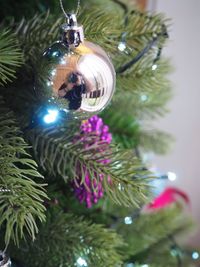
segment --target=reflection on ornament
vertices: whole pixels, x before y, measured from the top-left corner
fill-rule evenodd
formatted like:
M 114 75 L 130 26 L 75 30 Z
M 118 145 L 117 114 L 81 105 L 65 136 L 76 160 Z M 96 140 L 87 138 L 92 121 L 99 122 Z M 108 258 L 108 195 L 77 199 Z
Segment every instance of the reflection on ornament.
M 62 40 L 55 43 L 50 47 L 45 50 L 41 63 L 41 72 L 38 76 L 37 91 L 39 96 L 44 97 L 50 104 L 55 106 L 60 109 L 65 109 L 76 115 L 86 115 L 98 113 L 108 105 L 113 95 L 115 88 L 115 71 L 112 63 L 106 53 L 97 45 L 87 41 L 84 41 L 82 34 L 82 28 L 77 25 L 76 22 L 70 20 L 71 25 L 64 25 L 63 28 L 64 31 Z M 73 20 L 75 19 L 73 15 Z
M 57 57 L 56 64 L 52 64 L 52 66 L 47 74 L 48 80 L 46 84 L 46 89 L 50 94 L 52 103 L 57 97 L 57 99 L 61 98 L 66 100 L 65 107 L 66 108 L 72 111 L 94 113 L 101 111 L 110 101 L 114 92 L 115 80 L 115 73 L 110 61 L 101 48 L 89 42 L 86 42 L 73 49 L 64 47 L 62 43 L 57 43 L 47 50 L 44 55 L 46 60 L 53 58 L 55 60 L 53 56 L 55 53 L 55 49 L 60 51 L 60 57 Z

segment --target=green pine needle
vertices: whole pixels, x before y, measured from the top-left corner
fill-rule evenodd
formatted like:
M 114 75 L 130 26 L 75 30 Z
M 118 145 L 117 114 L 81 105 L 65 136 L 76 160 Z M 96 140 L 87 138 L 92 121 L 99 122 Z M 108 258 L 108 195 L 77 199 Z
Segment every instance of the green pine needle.
M 42 205 L 44 200 L 47 196 L 44 190 L 44 186 L 36 183 L 33 179 L 37 177 L 42 178 L 41 174 L 38 173 L 36 162 L 30 158 L 30 156 L 27 152 L 28 146 L 23 139 L 12 113 L 6 107 L 1 97 L 0 100 L 0 228 L 5 229 L 4 239 L 7 246 L 12 238 L 16 244 L 19 244 L 19 239 L 23 238 L 26 232 L 35 240 L 35 235 L 38 231 L 36 220 L 45 221 L 45 207 Z
M 73 141 L 73 135 L 68 135 L 69 133 L 66 128 L 57 129 L 53 128 L 46 128 L 48 129 L 33 130 L 27 134 L 34 150 L 36 158 L 41 167 L 51 175 L 60 176 L 66 181 L 80 179 L 81 176 L 84 184 L 85 168 L 86 168 L 92 179 L 99 179 L 102 174 L 104 177 L 104 187 L 109 197 L 118 204 L 128 206 L 133 205 L 137 207 L 146 202 L 149 189 L 149 172 L 144 169 L 142 164 L 134 155 L 132 151 L 126 150 L 122 150 L 113 145 L 110 150 L 105 150 L 105 144 L 97 140 L 97 137 L 92 134 L 87 137 L 83 145 L 82 141 L 76 142 Z M 110 163 L 105 165 L 101 162 L 105 159 L 109 159 Z M 94 145 L 86 146 L 87 143 L 91 145 L 91 140 Z
M 118 266 L 122 266 L 122 256 L 119 251 L 120 247 L 125 247 L 125 244 L 120 236 L 112 230 L 106 229 L 101 225 L 92 223 L 80 216 L 78 217 L 69 213 L 67 214 L 54 208 L 54 212 L 52 208 L 48 211 L 46 223 L 41 226 L 40 233 L 34 243 L 27 242 L 21 248 L 15 256 L 19 259 L 23 258 L 24 262 L 31 267 L 41 267 L 45 266 L 52 267 L 58 266 L 69 267 L 79 266 L 77 261 L 81 259 L 86 261 L 87 266 L 105 267 Z
M 20 66 L 22 63 L 22 53 L 17 44 L 17 40 L 15 35 L 11 33 L 11 31 L 7 29 L 3 29 L 5 30 L 0 30 L 0 85 L 4 84 L 13 80 L 15 77 L 16 68 Z

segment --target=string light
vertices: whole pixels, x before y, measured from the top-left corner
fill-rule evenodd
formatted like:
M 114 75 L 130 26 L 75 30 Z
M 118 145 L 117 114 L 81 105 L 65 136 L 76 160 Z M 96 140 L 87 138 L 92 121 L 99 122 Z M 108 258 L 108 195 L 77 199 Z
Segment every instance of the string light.
M 77 263 L 77 267 L 87 267 L 88 265 L 86 261 L 86 260 L 81 257 L 79 257 L 76 262 Z
M 195 260 L 199 259 L 199 253 L 195 251 L 192 253 L 192 259 Z
M 118 48 L 121 52 L 125 51 L 126 47 L 126 43 L 124 42 L 120 42 L 118 46 Z
M 65 59 L 61 59 L 60 63 L 61 65 L 65 65 L 66 63 Z
M 177 177 L 176 173 L 172 172 L 168 172 L 167 174 L 168 178 L 168 180 L 173 182 L 174 181 L 178 178 Z
M 140 98 L 142 99 L 140 100 L 144 102 L 148 100 L 148 96 L 144 94 L 143 95 L 142 94 Z
M 7 192 L 11 192 L 11 190 L 2 188 L 0 188 L 0 192 L 4 192 L 3 193 Z
M 58 114 L 59 114 L 58 110 L 53 109 L 55 110 L 53 110 L 49 109 L 47 110 L 48 114 L 47 114 L 43 117 L 43 121 L 47 124 L 50 124 L 55 122 L 58 118 Z
M 59 52 L 58 51 L 54 51 L 52 54 L 53 57 L 55 57 L 59 56 Z
M 131 217 L 125 217 L 124 219 L 124 223 L 128 225 L 132 224 L 133 221 Z
M 153 71 L 157 69 L 158 65 L 157 67 L 157 64 L 153 64 L 155 65 L 152 65 L 152 69 Z

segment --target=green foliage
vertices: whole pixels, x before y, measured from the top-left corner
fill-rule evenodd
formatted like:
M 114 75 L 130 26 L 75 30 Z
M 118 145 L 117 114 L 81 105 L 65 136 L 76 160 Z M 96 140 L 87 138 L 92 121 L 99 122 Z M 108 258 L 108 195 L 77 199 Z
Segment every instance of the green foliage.
M 112 105 L 104 113 L 104 118 L 110 127 L 116 141 L 121 143 L 124 148 L 132 148 L 139 145 L 145 148 L 146 144 L 148 148 L 152 148 L 156 152 L 162 153 L 167 150 L 163 146 L 167 142 L 163 142 L 163 138 L 157 142 L 156 146 L 149 146 L 150 142 L 144 143 L 145 138 L 139 138 L 144 132 L 142 128 L 145 123 L 144 119 L 155 118 L 162 116 L 168 111 L 165 106 L 171 96 L 171 85 L 166 77 L 170 69 L 168 61 L 162 60 L 156 61 L 157 69 L 152 71 L 152 66 L 159 46 L 163 46 L 167 39 L 163 37 L 159 37 L 157 44 L 140 60 L 124 73 L 117 75 L 117 91 L 113 99 Z M 163 25 L 168 22 L 161 15 L 151 16 L 135 11 L 128 12 L 128 23 L 126 27 L 124 25 L 124 13 L 117 4 L 110 1 L 106 5 L 101 1 L 96 4 L 86 4 L 79 17 L 80 23 L 84 25 L 86 39 L 97 43 L 105 49 L 110 54 L 117 69 L 132 58 L 134 58 L 155 36 L 159 36 L 163 31 Z M 41 60 L 42 51 L 56 40 L 59 39 L 59 25 L 64 22 L 63 17 L 56 18 L 50 14 L 45 15 L 38 15 L 29 20 L 23 19 L 16 28 L 18 39 L 25 56 L 26 66 L 21 70 L 20 81 L 20 97 L 27 94 L 27 85 L 22 88 L 22 83 L 35 79 L 36 75 L 44 76 L 38 64 Z M 123 52 L 118 51 L 118 45 L 121 39 L 122 31 L 126 31 L 127 50 Z M 30 102 L 34 95 L 24 100 Z M 20 99 L 15 103 L 22 107 Z M 154 140 L 155 133 L 150 140 Z M 24 108 L 21 113 L 24 117 Z M 28 106 L 32 108 L 32 103 Z M 122 117 L 124 120 L 122 124 Z
M 26 231 L 34 240 L 35 234 L 39 231 L 35 220 L 45 221 L 45 208 L 42 203 L 46 195 L 43 186 L 34 182 L 33 178 L 42 177 L 37 170 L 37 166 L 34 160 L 32 160 L 27 152 L 28 146 L 22 137 L 16 122 L 12 113 L 6 107 L 1 97 L 0 100 L 0 224 L 1 230 L 5 225 L 5 242 L 7 246 L 11 238 L 15 243 L 19 244 L 19 239 L 24 237 Z
M 1 28 L 0 33 L 0 85 L 7 83 L 7 82 L 12 80 L 15 76 L 16 67 L 20 66 L 22 62 L 22 54 L 17 44 L 16 37 L 10 30 L 6 29 L 2 30 Z
M 46 47 L 47 47 L 58 38 L 58 35 L 60 30 L 60 26 L 64 21 L 63 17 L 60 17 L 56 19 L 54 19 L 52 15 L 50 15 L 48 11 L 47 13 L 38 15 L 38 14 L 28 20 L 23 18 L 15 27 L 15 31 L 18 37 L 19 41 L 20 44 L 24 53 L 25 58 L 28 62 L 32 63 L 36 61 Z M 35 58 L 36 55 L 36 60 Z
M 85 8 L 81 14 L 80 17 L 80 21 L 84 26 L 85 36 L 88 40 L 97 44 L 102 47 L 112 56 L 112 55 L 116 55 L 117 52 L 118 54 L 118 49 L 117 49 L 119 38 L 120 40 L 122 22 L 119 18 L 119 12 L 115 12 L 111 13 L 111 14 L 104 9 L 100 9 L 99 7 L 95 6 L 91 7 L 90 5 L 89 9 Z M 112 19 L 111 21 L 111 17 L 112 15 Z M 115 25 L 115 27 L 112 26 Z
M 166 264 L 168 258 L 169 258 L 169 261 L 177 263 L 177 260 L 172 257 L 171 252 L 171 248 L 173 243 L 170 237 L 176 236 L 190 228 L 192 224 L 191 220 L 188 215 L 184 214 L 183 210 L 176 206 L 171 206 L 171 207 L 157 211 L 149 213 L 142 213 L 138 218 L 134 219 L 131 225 L 120 224 L 118 227 L 118 232 L 124 236 L 126 236 L 126 241 L 130 250 L 131 259 L 135 262 L 136 261 L 143 263 L 149 263 L 158 264 L 159 261 L 156 260 L 157 256 L 154 252 L 160 249 L 160 253 L 168 253 L 168 256 L 169 257 L 164 258 L 164 263 L 161 261 L 159 266 L 171 266 Z M 145 262 L 144 261 L 144 254 L 145 256 Z M 173 264 L 172 266 L 177 266 Z
M 13 18 L 14 17 L 17 21 L 21 19 L 22 17 L 29 18 L 35 15 L 36 13 L 40 12 L 48 12 L 46 11 L 50 9 L 50 11 L 60 16 L 61 15 L 61 11 L 59 3 L 59 1 L 55 0 L 26 0 L 28 1 L 20 0 L 17 1 L 13 0 L 8 0 L 6 1 L 1 1 L 0 18 L 5 20 L 6 19 L 8 20 Z M 74 1 L 70 0 L 66 0 L 68 1 L 64 1 L 64 3 L 66 10 L 71 10 L 75 9 Z M 82 0 L 82 4 L 83 2 L 85 0 Z
M 147 150 L 151 149 L 158 153 L 164 153 L 166 150 L 166 140 L 170 141 L 169 135 L 160 135 L 151 132 L 145 133 L 143 129 L 145 126 L 145 119 L 154 119 L 159 116 L 163 116 L 167 111 L 166 104 L 171 97 L 171 85 L 167 77 L 171 69 L 168 61 L 161 59 L 154 63 L 158 49 L 166 43 L 166 39 L 163 35 L 167 21 L 162 15 L 149 16 L 148 14 L 130 10 L 127 15 L 127 25 L 125 26 L 125 18 L 123 12 L 116 3 L 114 4 L 110 1 L 106 1 L 106 8 L 104 1 L 99 1 L 92 12 L 89 11 L 90 5 L 86 9 L 80 17 L 86 26 L 86 35 L 88 39 L 98 43 L 108 51 L 112 58 L 117 70 L 131 59 L 137 56 L 140 51 L 156 36 L 159 37 L 156 45 L 151 49 L 136 63 L 125 72 L 121 74 L 117 72 L 117 91 L 109 108 L 104 111 L 103 118 L 110 127 L 116 141 L 126 148 L 141 146 Z M 124 31 L 126 34 L 126 49 L 123 53 L 118 50 L 118 45 L 121 40 L 121 36 Z M 94 29 L 93 20 L 97 23 L 97 31 L 93 34 L 92 28 Z M 155 146 L 155 142 L 149 142 L 155 140 L 155 134 L 158 139 Z M 156 64 L 156 70 L 152 69 L 153 64 Z M 100 13 L 103 5 L 103 15 Z
M 139 137 L 139 141 L 140 147 L 141 147 L 146 151 L 153 151 L 158 154 L 163 154 L 167 153 L 170 149 L 170 143 L 171 145 L 174 141 L 174 140 L 171 135 L 162 131 L 153 129 L 148 129 L 141 131 Z
M 113 103 L 114 107 L 119 106 L 126 113 L 141 119 L 157 118 L 159 116 L 163 116 L 167 111 L 164 105 L 168 102 L 172 95 L 171 90 L 171 86 L 167 76 L 170 72 L 169 62 L 165 60 L 160 61 L 156 63 L 158 69 L 152 70 L 152 58 L 148 66 L 148 63 L 145 69 L 140 65 L 144 59 L 135 65 L 130 73 L 123 75 L 119 75 L 117 81 L 117 92 Z
M 144 169 L 141 163 L 134 155 L 132 151 L 122 150 L 114 146 L 109 151 L 105 142 L 98 141 L 96 136 L 94 136 L 92 132 L 84 141 L 84 145 L 81 139 L 75 142 L 74 136 L 76 136 L 76 134 L 69 135 L 69 128 L 57 128 L 59 129 L 49 128 L 28 132 L 28 136 L 34 150 L 36 158 L 41 167 L 51 175 L 55 176 L 59 175 L 65 180 L 76 180 L 81 178 L 81 182 L 85 184 L 84 177 L 86 168 L 92 180 L 93 179 L 99 180 L 102 174 L 104 177 L 104 187 L 108 195 L 114 202 L 128 206 L 132 205 L 137 206 L 147 201 L 146 195 L 147 197 L 149 186 L 149 172 Z M 107 159 L 111 163 L 105 164 L 101 163 L 103 159 Z
M 105 49 L 112 58 L 117 72 L 117 91 L 110 106 L 103 114 L 104 121 L 109 125 L 115 141 L 121 146 L 113 145 L 109 149 L 91 133 L 83 142 L 75 138 L 80 126 L 76 121 L 69 121 L 54 127 L 27 129 L 34 114 L 44 107 L 44 101 L 35 90 L 35 82 L 38 74 L 45 79 L 45 69 L 41 62 L 42 51 L 59 38 L 59 26 L 64 20 L 63 16 L 55 16 L 59 4 L 51 0 L 47 5 L 46 1 L 21 3 L 24 9 L 27 4 L 35 10 L 46 10 L 48 5 L 56 9 L 54 14 L 39 14 L 30 19 L 22 19 L 19 23 L 13 22 L 9 24 L 15 32 L 19 46 L 23 52 L 24 64 L 17 72 L 17 81 L 1 92 L 5 95 L 6 104 L 14 110 L 20 126 L 24 131 L 24 137 L 32 146 L 31 150 L 25 142 L 13 116 L 0 99 L 0 213 L 0 221 L 1 231 L 5 230 L 6 246 L 12 238 L 18 244 L 20 238 L 26 237 L 27 241 L 20 242 L 20 251 L 12 245 L 10 255 L 31 267 L 79 266 L 75 262 L 80 257 L 86 260 L 89 266 L 105 267 L 123 266 L 123 261 L 138 262 L 138 266 L 147 263 L 152 267 L 176 266 L 177 260 L 170 255 L 172 242 L 169 237 L 185 230 L 190 224 L 187 218 L 181 216 L 181 210 L 176 207 L 154 213 L 142 214 L 129 225 L 124 225 L 124 216 L 132 212 L 133 207 L 139 208 L 142 204 L 148 201 L 150 174 L 133 152 L 133 147 L 136 151 L 141 147 L 161 153 L 164 149 L 168 136 L 156 130 L 151 131 L 147 130 L 146 121 L 164 115 L 167 111 L 166 104 L 171 96 L 171 85 L 167 78 L 170 69 L 168 60 L 159 59 L 155 61 L 158 50 L 166 44 L 164 33 L 167 20 L 161 15 L 151 15 L 128 9 L 126 27 L 124 13 L 116 1 L 98 0 L 95 5 L 92 0 L 87 2 L 79 17 L 79 22 L 83 24 L 87 40 L 97 43 Z M 103 174 L 105 193 L 114 201 L 110 202 L 105 196 L 93 209 L 89 210 L 79 203 L 72 194 L 71 182 L 79 180 L 85 184 L 85 168 L 93 180 L 99 180 Z M 6 52 L 5 58 L 3 83 L 14 77 L 14 68 L 21 60 L 19 51 L 13 43 L 15 37 L 5 31 L 0 34 L 0 51 Z M 121 74 L 119 69 L 136 57 L 154 38 L 158 38 L 154 46 L 137 62 Z M 35 178 L 41 177 L 37 170 L 36 161 L 48 184 L 48 194 L 52 200 L 46 201 L 47 211 L 47 220 L 45 224 L 45 208 L 42 202 L 46 197 L 44 186 L 35 182 Z M 118 46 L 124 32 L 126 35 L 126 51 L 119 51 Z M 35 235 L 38 231 L 38 220 L 41 221 L 39 234 L 34 242 Z M 35 158 L 34 162 L 27 152 L 27 148 Z M 105 229 L 99 222 L 114 230 Z M 107 158 L 108 164 L 101 163 Z M 128 243 L 126 247 L 122 237 Z M 0 65 L 2 57 L 0 52 Z M 52 208 L 52 202 L 56 207 Z
M 102 115 L 104 122 L 109 125 L 111 131 L 113 135 L 113 138 L 115 142 L 121 144 L 122 147 L 126 149 L 136 148 L 137 147 L 139 143 L 140 127 L 139 123 L 135 121 L 131 115 L 126 115 L 128 114 L 124 113 L 117 112 L 117 109 L 113 109 L 113 107 L 112 107 L 105 110 Z
M 41 225 L 40 233 L 34 243 L 28 242 L 23 245 L 15 257 L 20 259 L 23 258 L 27 266 L 34 267 L 41 267 L 46 266 L 50 267 L 61 266 L 65 267 L 81 266 L 76 262 L 80 257 L 86 261 L 88 266 L 106 267 L 115 266 L 121 266 L 123 257 L 118 250 L 125 245 L 121 237 L 112 230 L 106 229 L 101 225 L 95 224 L 90 221 L 86 220 L 81 216 L 77 217 L 69 213 L 67 214 L 55 208 L 48 211 L 46 223 Z

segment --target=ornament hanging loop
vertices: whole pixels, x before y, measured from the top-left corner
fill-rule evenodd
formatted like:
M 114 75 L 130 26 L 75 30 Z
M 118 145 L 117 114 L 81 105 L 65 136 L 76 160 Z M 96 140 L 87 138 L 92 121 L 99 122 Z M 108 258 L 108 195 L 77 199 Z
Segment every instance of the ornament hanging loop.
M 63 5 L 63 0 L 59 0 L 60 2 L 60 6 L 66 18 L 66 23 L 61 26 L 63 32 L 62 39 L 63 43 L 67 46 L 75 46 L 75 47 L 79 46 L 79 44 L 83 42 L 84 38 L 84 35 L 82 26 L 79 26 L 77 22 L 77 18 L 76 18 L 79 12 L 80 6 L 80 0 L 77 1 L 77 8 L 75 13 L 66 13 L 66 12 Z
M 63 5 L 63 0 L 59 0 L 60 2 L 60 6 L 62 10 L 63 13 L 68 20 L 69 18 L 69 14 L 67 13 L 66 12 Z M 80 1 L 82 0 L 78 0 L 77 2 L 77 6 L 76 11 L 74 14 L 77 16 L 79 12 L 80 8 Z
M 83 27 L 77 23 L 77 19 L 75 14 L 68 14 L 67 21 L 67 23 L 66 23 L 61 26 L 63 34 L 62 35 L 62 40 L 65 45 L 69 47 L 69 46 L 73 46 L 78 47 L 84 40 L 84 36 Z

